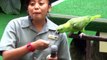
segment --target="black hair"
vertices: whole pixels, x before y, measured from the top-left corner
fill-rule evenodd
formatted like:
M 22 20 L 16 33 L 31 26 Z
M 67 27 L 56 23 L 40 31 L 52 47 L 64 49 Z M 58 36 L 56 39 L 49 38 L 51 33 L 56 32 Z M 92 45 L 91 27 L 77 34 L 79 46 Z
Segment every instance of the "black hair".
M 24 7 L 25 5 L 25 10 L 27 10 L 30 0 L 25 0 L 25 4 Z M 54 2 L 58 0 L 49 0 L 49 5 L 50 5 Z
M 30 0 L 26 0 L 26 9 L 28 7 Z M 49 5 L 50 5 L 54 2 L 58 0 L 49 0 Z

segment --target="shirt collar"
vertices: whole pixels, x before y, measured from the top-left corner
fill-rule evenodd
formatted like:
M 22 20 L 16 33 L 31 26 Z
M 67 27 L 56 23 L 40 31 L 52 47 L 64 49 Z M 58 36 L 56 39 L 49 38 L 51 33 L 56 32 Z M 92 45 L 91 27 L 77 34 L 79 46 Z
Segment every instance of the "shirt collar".
M 22 28 L 26 28 L 32 25 L 31 21 L 27 15 L 26 17 L 22 18 L 21 24 Z
M 47 22 L 44 27 L 46 30 L 56 30 L 57 25 L 51 21 L 51 20 L 46 17 Z M 22 24 L 22 28 L 26 28 L 32 26 L 31 20 L 30 20 L 28 16 L 24 17 L 21 23 Z
M 47 18 L 47 23 L 46 23 L 49 30 L 56 30 L 57 25 L 51 21 L 51 20 Z

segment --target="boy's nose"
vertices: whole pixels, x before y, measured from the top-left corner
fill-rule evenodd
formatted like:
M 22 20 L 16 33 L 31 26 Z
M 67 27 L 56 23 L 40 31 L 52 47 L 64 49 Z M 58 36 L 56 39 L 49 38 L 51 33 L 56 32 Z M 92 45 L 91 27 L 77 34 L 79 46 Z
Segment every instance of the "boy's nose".
M 39 9 L 39 4 L 35 4 L 34 8 L 37 9 Z

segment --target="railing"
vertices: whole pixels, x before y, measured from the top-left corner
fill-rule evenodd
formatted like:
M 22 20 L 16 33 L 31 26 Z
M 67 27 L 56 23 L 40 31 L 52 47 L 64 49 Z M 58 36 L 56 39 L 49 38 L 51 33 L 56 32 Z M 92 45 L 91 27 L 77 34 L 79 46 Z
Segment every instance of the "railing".
M 86 53 L 85 57 L 87 57 L 84 59 L 88 60 L 92 60 L 91 56 L 92 54 L 92 50 L 91 49 L 92 45 L 91 42 L 92 40 L 97 41 L 106 41 L 107 43 L 107 38 L 98 36 L 89 36 L 82 33 L 80 34 L 72 34 L 72 33 L 68 36 L 71 38 L 76 38 L 82 40 L 86 40 Z

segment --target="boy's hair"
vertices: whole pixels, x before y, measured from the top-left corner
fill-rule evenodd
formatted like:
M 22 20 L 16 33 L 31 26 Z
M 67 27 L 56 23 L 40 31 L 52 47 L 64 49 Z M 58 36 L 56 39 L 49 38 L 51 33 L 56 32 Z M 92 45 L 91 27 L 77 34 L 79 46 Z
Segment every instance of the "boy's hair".
M 30 0 L 25 0 L 25 7 L 26 11 L 29 4 Z M 50 5 L 54 2 L 58 0 L 49 0 L 49 5 Z
M 54 2 L 58 0 L 49 0 L 49 5 L 50 5 Z M 26 0 L 26 8 L 29 4 L 30 0 Z

